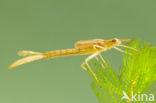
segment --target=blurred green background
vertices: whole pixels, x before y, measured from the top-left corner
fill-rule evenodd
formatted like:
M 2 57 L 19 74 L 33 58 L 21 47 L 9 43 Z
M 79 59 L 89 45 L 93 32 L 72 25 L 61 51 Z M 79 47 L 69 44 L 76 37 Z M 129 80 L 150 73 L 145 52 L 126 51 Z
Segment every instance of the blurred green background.
M 85 40 L 99 38 L 103 39 L 120 38 L 138 38 L 150 42 L 154 45 L 156 44 L 155 40 L 156 30 L 156 1 L 152 0 L 0 0 L 0 62 L 0 103 L 96 103 L 98 102 L 96 97 L 89 85 L 90 78 L 87 73 L 79 66 L 87 56 L 79 56 L 42 60 L 24 65 L 8 71 L 8 66 L 14 61 L 20 58 L 16 55 L 19 50 L 29 50 L 43 52 L 59 49 L 69 48 L 73 48 L 76 41 L 81 40 Z M 111 50 L 102 54 L 106 59 L 110 60 L 112 65 L 116 68 L 119 68 L 122 63 L 122 54 L 115 50 Z

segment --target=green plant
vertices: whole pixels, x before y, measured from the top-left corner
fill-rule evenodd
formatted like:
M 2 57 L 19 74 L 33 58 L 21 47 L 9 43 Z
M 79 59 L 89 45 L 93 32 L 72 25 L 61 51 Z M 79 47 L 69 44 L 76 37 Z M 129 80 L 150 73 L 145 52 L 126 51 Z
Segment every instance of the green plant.
M 156 94 L 156 85 L 155 87 L 156 81 L 156 47 L 152 47 L 149 43 L 142 42 L 138 40 L 134 40 L 130 42 L 127 45 L 137 49 L 141 51 L 138 53 L 135 51 L 130 50 L 125 48 L 125 52 L 129 52 L 133 54 L 133 56 L 126 54 L 123 55 L 123 64 L 121 68 L 117 71 L 116 67 L 115 69 L 111 67 L 108 62 L 105 63 L 100 60 L 103 59 L 99 57 L 97 58 L 99 59 L 95 60 L 94 59 L 89 62 L 89 65 L 96 75 L 97 79 L 98 77 L 98 82 L 92 74 L 89 69 L 87 69 L 88 72 L 93 79 L 92 78 L 92 83 L 90 84 L 92 89 L 96 95 L 98 99 L 99 103 L 139 103 L 143 103 L 143 101 L 154 102 L 152 96 Z M 121 99 L 126 95 L 127 95 L 129 99 Z M 136 95 L 136 99 L 132 97 L 134 96 L 132 95 Z M 88 68 L 87 66 L 85 67 Z

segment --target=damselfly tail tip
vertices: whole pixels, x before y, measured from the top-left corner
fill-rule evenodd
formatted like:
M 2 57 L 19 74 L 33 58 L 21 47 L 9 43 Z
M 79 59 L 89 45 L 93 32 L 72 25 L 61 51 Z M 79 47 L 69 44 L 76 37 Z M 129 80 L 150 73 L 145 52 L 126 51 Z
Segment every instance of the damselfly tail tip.
M 10 68 L 8 69 L 11 69 L 18 66 L 28 63 L 34 61 L 39 60 L 45 57 L 43 56 L 45 55 L 31 55 L 33 56 L 29 56 L 22 59 L 16 61 L 8 67 Z
M 18 53 L 19 56 L 29 56 L 42 54 L 43 53 L 30 51 L 24 50 L 20 51 Z
M 8 69 L 12 69 L 17 66 L 13 64 L 12 64 L 8 67 Z
M 20 65 L 25 64 L 26 63 L 22 60 L 18 60 L 16 61 L 9 66 L 8 69 L 12 69 Z
M 27 56 L 26 53 L 26 51 L 24 49 L 23 51 L 19 51 L 18 54 L 20 56 Z

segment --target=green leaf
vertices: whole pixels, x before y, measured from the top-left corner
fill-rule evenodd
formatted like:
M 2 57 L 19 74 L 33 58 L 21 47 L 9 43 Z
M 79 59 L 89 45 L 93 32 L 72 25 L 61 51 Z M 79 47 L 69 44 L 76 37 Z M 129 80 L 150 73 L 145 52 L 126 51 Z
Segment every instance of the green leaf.
M 112 68 L 109 64 L 107 60 L 106 61 L 106 62 L 103 61 L 103 57 L 99 56 L 97 58 L 90 61 L 89 64 L 90 70 L 86 64 L 86 68 L 88 68 L 88 72 L 89 74 L 93 79 L 92 78 L 92 83 L 90 85 L 92 89 L 96 95 L 99 101 L 99 103 L 133 103 L 131 95 L 134 94 L 140 93 L 141 94 L 149 94 L 151 93 L 155 95 L 156 93 L 156 86 L 155 88 L 156 82 L 156 47 L 152 47 L 149 43 L 143 42 L 139 40 L 134 40 L 130 42 L 126 45 L 137 49 L 139 52 L 133 51 L 135 50 L 126 49 L 123 51 L 133 54 L 132 56 L 128 54 L 124 54 L 123 57 L 123 64 L 120 69 L 116 68 Z M 127 94 L 130 99 L 130 101 L 126 100 L 120 100 L 123 96 L 123 91 Z M 95 73 L 95 75 L 92 74 Z M 137 103 L 137 102 L 138 101 L 134 102 Z

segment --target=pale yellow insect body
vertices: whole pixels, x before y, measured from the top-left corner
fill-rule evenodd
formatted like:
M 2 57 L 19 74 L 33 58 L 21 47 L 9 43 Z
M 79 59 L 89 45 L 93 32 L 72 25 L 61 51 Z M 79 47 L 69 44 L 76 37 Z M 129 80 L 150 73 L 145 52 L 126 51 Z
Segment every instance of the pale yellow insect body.
M 122 52 L 125 52 L 119 48 L 117 48 L 117 46 L 129 48 L 135 50 L 136 50 L 136 49 L 123 45 L 121 45 L 121 42 L 124 41 L 129 41 L 129 39 L 117 39 L 116 38 L 109 40 L 95 39 L 93 40 L 79 41 L 75 43 L 75 48 L 71 49 L 56 50 L 44 53 L 29 51 L 20 51 L 18 54 L 21 56 L 27 56 L 24 58 L 16 61 L 9 67 L 10 69 L 20 65 L 28 63 L 34 61 L 44 58 L 51 58 L 67 56 L 80 55 L 82 55 L 93 54 L 87 58 L 83 64 L 86 63 L 87 63 L 87 61 L 99 54 L 103 51 L 110 50 L 108 49 L 114 48 Z

